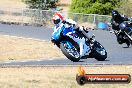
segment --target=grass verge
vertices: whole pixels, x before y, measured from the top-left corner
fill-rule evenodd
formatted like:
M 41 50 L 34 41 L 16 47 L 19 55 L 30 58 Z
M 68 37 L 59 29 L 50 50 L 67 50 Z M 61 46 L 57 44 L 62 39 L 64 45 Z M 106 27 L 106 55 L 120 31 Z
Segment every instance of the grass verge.
M 126 84 L 86 84 L 83 86 L 78 85 L 75 79 L 76 79 L 76 75 L 78 68 L 79 67 L 20 67 L 18 68 L 0 68 L 0 88 L 130 88 L 132 87 L 132 83 Z M 86 71 L 87 74 L 128 74 L 132 75 L 132 67 L 131 65 L 125 66 L 126 65 L 122 65 L 118 66 L 117 65 L 113 66 L 105 66 L 93 67 L 91 66 L 87 67 L 83 67 Z
M 58 48 L 50 42 L 49 41 L 45 41 L 32 39 L 23 38 L 19 37 L 15 37 L 6 35 L 0 35 L 0 61 L 15 60 L 25 60 L 34 59 L 32 60 L 39 59 L 55 58 L 61 57 L 65 57 L 64 56 Z

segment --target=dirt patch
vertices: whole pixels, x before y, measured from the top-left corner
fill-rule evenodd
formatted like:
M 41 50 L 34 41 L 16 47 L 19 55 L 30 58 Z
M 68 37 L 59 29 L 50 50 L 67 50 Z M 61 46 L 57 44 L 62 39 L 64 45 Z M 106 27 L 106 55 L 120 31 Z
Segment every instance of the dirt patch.
M 57 2 L 57 7 L 61 8 L 62 10 L 62 12 L 68 12 L 69 10 L 70 5 L 72 1 L 73 0 L 59 0 L 58 4 Z
M 5 35 L 0 35 L 0 59 L 1 61 L 6 60 L 23 60 L 34 59 L 38 59 L 43 58 L 41 59 L 52 58 L 63 57 L 63 55 L 60 50 L 60 49 L 57 48 L 53 43 L 46 41 L 31 39 L 16 37 Z
M 1 9 L 10 10 L 14 9 L 15 8 L 22 8 L 20 9 L 25 8 L 26 8 L 27 5 L 23 2 L 21 1 L 23 0 L 0 0 L 0 5 Z

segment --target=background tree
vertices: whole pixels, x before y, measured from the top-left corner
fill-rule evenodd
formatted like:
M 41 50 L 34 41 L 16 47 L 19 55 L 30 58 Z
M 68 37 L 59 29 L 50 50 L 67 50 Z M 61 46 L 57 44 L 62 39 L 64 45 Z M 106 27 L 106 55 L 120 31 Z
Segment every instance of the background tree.
M 32 9 L 40 9 L 45 10 L 51 8 L 55 8 L 56 6 L 56 2 L 59 0 L 24 0 L 25 3 L 29 5 L 27 6 Z
M 119 2 L 122 0 L 72 0 L 72 3 L 70 7 L 70 11 L 73 12 L 81 13 L 92 14 L 96 14 L 107 15 L 111 13 L 111 10 L 117 7 L 119 7 Z

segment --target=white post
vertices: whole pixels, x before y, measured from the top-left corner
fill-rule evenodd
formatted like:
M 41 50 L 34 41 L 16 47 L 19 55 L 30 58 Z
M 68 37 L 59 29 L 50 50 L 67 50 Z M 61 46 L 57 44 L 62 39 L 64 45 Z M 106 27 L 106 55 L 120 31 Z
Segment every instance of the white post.
M 96 19 L 96 13 L 94 16 L 93 22 L 95 25 Z

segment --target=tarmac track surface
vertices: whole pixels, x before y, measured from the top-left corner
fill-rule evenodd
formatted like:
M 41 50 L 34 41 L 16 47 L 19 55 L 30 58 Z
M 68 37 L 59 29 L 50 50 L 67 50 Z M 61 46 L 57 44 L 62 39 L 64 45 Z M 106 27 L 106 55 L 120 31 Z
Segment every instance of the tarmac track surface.
M 47 60 L 43 60 L 42 58 L 37 60 L 23 61 L 10 61 L 0 62 L 0 65 L 76 65 L 83 64 L 81 65 L 98 64 L 132 64 L 132 47 L 128 48 L 127 48 L 125 44 L 121 45 L 120 45 L 117 43 L 115 35 L 109 32 L 110 31 L 96 30 L 92 30 L 91 32 L 95 34 L 96 38 L 96 40 L 102 44 L 105 48 L 106 49 L 108 54 L 108 58 L 104 61 L 98 61 L 93 58 L 83 59 L 78 62 L 73 62 L 69 60 L 66 58 L 62 58 L 54 59 L 54 57 L 52 58 L 47 58 Z M 21 37 L 32 38 L 38 39 L 45 40 L 49 41 L 51 37 L 51 33 L 54 31 L 50 28 L 46 27 L 36 27 L 28 26 L 14 25 L 10 25 L 0 24 L 0 34 L 7 35 L 17 36 Z

